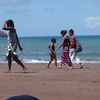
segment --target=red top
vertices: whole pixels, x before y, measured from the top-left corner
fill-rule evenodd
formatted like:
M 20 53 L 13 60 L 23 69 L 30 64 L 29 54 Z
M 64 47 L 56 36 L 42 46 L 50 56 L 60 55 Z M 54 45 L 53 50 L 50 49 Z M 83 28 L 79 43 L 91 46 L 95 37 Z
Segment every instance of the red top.
M 73 35 L 70 40 L 70 48 L 76 48 L 76 37 Z

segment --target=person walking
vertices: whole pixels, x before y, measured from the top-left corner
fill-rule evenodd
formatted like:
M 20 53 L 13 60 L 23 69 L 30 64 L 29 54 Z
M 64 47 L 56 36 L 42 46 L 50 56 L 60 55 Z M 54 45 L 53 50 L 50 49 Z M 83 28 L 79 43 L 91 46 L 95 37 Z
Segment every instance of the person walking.
M 9 68 L 7 72 L 11 72 L 11 70 L 12 60 L 16 61 L 23 69 L 23 72 L 25 72 L 26 68 L 21 61 L 20 61 L 16 52 L 17 51 L 17 47 L 19 47 L 19 50 L 23 51 L 21 50 L 23 50 L 20 44 L 17 34 L 16 29 L 14 27 L 14 23 L 12 19 L 10 19 L 6 21 L 4 25 L 3 30 L 8 30 L 9 31 L 8 36 L 8 51 L 6 57 L 7 55 L 8 64 L 8 68 Z
M 83 68 L 83 65 L 80 60 L 77 56 L 76 47 L 76 41 L 77 43 L 76 36 L 74 34 L 74 30 L 72 29 L 69 30 L 70 42 L 70 51 L 69 55 L 72 62 L 74 61 L 78 64 L 80 65 L 80 69 Z
M 47 68 L 49 68 L 52 61 L 54 60 L 55 61 L 55 65 L 57 68 L 57 59 L 55 49 L 56 38 L 52 38 L 51 41 L 50 45 L 49 43 L 50 56 L 50 60 L 48 64 Z
M 60 66 L 57 68 L 61 68 L 62 66 L 63 65 L 69 64 L 68 65 L 71 70 L 73 67 L 73 65 L 69 56 L 69 48 L 70 44 L 69 46 L 70 42 L 69 37 L 66 35 L 67 31 L 66 30 L 62 30 L 61 33 L 62 38 L 62 42 L 59 46 L 57 50 L 58 51 L 62 46 L 63 48 L 62 53 Z

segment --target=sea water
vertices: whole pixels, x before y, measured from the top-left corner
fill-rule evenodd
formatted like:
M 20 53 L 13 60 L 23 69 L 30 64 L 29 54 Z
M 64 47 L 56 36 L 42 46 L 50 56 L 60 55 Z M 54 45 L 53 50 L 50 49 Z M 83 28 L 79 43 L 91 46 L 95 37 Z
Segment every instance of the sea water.
M 49 51 L 50 53 L 48 46 L 50 44 L 51 40 L 52 37 L 55 37 L 57 39 L 57 43 L 55 44 L 56 48 L 58 47 L 61 42 L 62 37 L 60 36 L 45 36 L 43 37 L 21 37 L 19 38 L 21 46 L 22 46 L 23 50 L 24 51 L 20 51 L 18 48 L 17 52 L 19 57 L 19 59 L 23 60 L 23 62 L 28 63 L 46 63 L 48 62 L 50 57 L 49 56 Z M 78 57 L 80 58 L 82 62 L 99 63 L 100 63 L 100 35 L 96 36 L 77 36 L 77 40 L 81 43 L 83 49 L 81 53 L 78 53 Z M 7 37 L 0 37 L 0 63 L 5 63 L 8 62 L 4 59 L 6 59 L 7 47 Z M 62 47 L 57 53 L 57 59 L 59 63 L 60 61 L 61 55 L 62 49 Z

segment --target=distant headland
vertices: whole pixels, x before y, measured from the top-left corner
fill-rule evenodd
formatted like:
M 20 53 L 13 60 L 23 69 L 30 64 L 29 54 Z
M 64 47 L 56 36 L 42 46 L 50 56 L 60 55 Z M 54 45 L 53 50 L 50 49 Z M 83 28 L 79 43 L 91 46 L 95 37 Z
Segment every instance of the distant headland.
M 0 37 L 7 37 L 7 34 L 0 30 Z

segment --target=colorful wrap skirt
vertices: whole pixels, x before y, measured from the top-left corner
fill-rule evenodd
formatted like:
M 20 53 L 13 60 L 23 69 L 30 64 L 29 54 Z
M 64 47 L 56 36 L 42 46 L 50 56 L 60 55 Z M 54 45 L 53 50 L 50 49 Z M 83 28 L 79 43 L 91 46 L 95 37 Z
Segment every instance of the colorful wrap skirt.
M 71 60 L 69 56 L 69 46 L 64 46 L 63 49 L 61 59 L 61 64 L 69 64 L 67 65 L 72 66 L 72 64 Z

